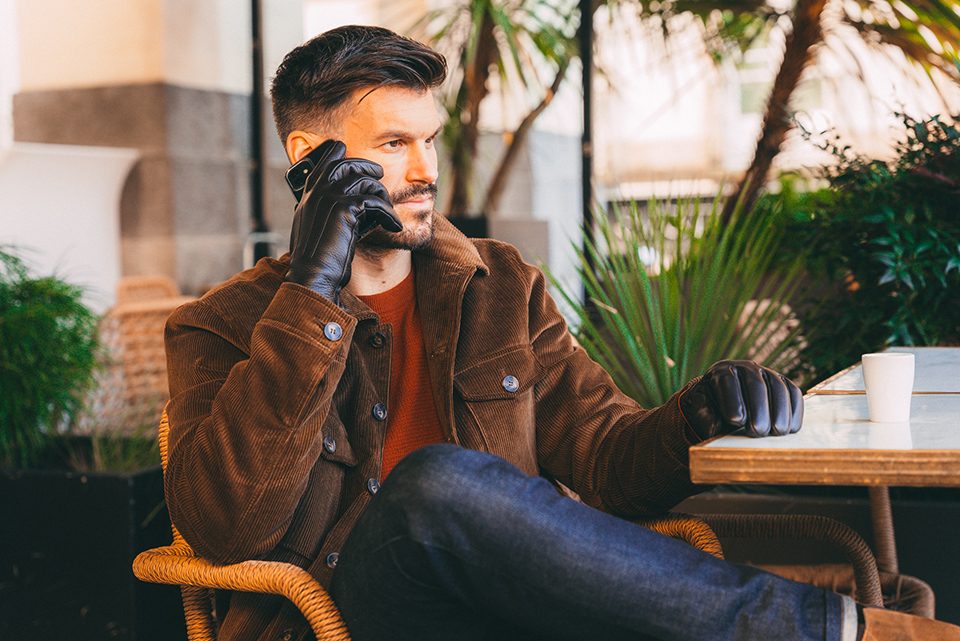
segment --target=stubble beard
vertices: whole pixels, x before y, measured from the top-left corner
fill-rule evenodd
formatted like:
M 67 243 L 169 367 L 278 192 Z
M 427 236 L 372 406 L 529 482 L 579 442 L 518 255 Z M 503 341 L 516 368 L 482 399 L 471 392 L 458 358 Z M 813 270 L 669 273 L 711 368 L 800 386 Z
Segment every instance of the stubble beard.
M 433 239 L 435 218 L 438 214 L 433 206 L 415 212 L 412 220 L 405 223 L 403 229 L 399 232 L 389 232 L 379 225 L 357 242 L 356 252 L 364 255 L 369 258 L 381 257 L 393 251 L 398 250 L 418 251 L 429 245 Z M 402 190 L 395 194 L 390 194 L 392 202 L 402 202 L 421 194 L 429 194 L 435 197 L 436 191 L 436 185 L 430 185 L 425 187 Z

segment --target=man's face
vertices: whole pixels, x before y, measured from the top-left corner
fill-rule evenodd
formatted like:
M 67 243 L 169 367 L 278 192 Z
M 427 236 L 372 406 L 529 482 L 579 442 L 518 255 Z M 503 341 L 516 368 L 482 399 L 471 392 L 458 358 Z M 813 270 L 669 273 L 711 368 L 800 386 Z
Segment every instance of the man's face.
M 342 123 L 340 137 L 346 146 L 346 157 L 366 158 L 382 166 L 384 175 L 381 181 L 389 193 L 396 213 L 405 228 L 399 233 L 390 233 L 379 227 L 359 242 L 360 246 L 400 249 L 414 249 L 424 246 L 432 237 L 438 168 L 435 141 L 441 126 L 434 99 L 430 92 L 388 86 L 374 89 L 360 89 L 352 95 Z

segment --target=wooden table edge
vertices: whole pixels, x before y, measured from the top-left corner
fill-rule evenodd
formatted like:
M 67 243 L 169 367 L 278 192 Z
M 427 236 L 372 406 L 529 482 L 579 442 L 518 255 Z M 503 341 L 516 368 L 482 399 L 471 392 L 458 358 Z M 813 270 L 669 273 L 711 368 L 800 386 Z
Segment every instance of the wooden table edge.
M 815 396 L 860 395 L 865 395 L 865 390 L 810 390 L 804 398 L 809 398 Z M 911 396 L 937 395 L 947 395 L 960 396 L 960 390 L 956 391 L 912 391 Z
M 708 448 L 699 445 L 690 448 L 690 475 L 693 482 L 699 484 L 723 484 L 852 485 L 927 486 L 960 487 L 960 451 L 944 452 L 933 450 L 875 450 L 867 451 L 850 449 L 795 451 L 727 448 Z M 904 463 L 908 461 L 914 470 L 904 470 Z

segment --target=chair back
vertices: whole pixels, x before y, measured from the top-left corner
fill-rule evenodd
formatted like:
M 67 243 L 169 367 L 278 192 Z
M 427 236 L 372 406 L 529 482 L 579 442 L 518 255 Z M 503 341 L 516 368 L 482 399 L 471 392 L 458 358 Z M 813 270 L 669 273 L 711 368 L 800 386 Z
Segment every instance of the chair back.
M 169 422 L 166 407 L 162 412 L 161 418 L 158 429 L 158 443 L 160 451 L 162 468 L 165 475 L 168 460 Z M 174 524 L 171 518 L 171 528 L 174 546 L 181 545 L 190 547 L 183 538 Z
M 121 278 L 117 286 L 117 304 L 122 304 L 168 298 L 180 297 L 181 292 L 173 279 L 167 276 L 159 275 L 152 276 L 133 276 Z
M 96 375 L 96 384 L 87 405 L 88 409 L 81 421 L 81 427 L 90 430 L 131 435 L 153 434 L 156 419 L 168 399 L 168 389 L 164 335 L 166 320 L 175 309 L 194 298 L 180 296 L 155 300 L 119 304 L 108 310 L 99 323 L 100 340 L 104 349 L 101 366 Z
M 214 594 L 212 590 L 203 587 L 190 585 L 180 585 L 181 590 L 188 641 L 215 641 L 217 634 L 217 625 L 213 616 L 214 602 Z M 158 443 L 160 451 L 162 468 L 165 475 L 168 460 L 169 422 L 166 407 L 164 407 L 158 429 Z M 182 555 L 185 549 L 191 557 L 194 553 L 171 520 L 171 528 L 173 540 L 170 548 L 179 549 Z

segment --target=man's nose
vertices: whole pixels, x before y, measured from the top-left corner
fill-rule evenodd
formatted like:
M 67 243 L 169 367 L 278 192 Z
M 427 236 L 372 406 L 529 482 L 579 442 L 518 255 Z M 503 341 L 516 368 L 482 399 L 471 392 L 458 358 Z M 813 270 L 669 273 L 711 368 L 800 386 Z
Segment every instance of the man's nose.
M 406 178 L 408 183 L 424 183 L 431 184 L 435 183 L 438 177 L 438 167 L 436 150 L 421 143 L 411 146 L 408 156 L 407 174 Z

